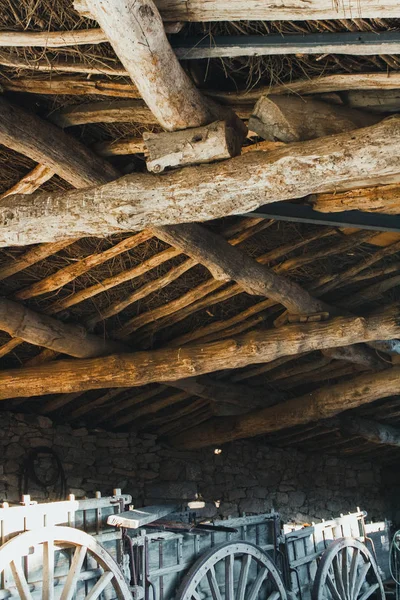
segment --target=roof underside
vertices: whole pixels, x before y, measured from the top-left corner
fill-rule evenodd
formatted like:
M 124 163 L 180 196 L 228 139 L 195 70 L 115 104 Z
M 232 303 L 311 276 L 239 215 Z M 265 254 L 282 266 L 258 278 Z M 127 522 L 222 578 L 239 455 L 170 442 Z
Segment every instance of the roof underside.
M 99 335 L 112 339 L 127 322 L 131 322 L 130 345 L 133 351 L 180 345 L 193 341 L 220 340 L 242 332 L 273 327 L 273 322 L 285 309 L 280 305 L 266 308 L 265 298 L 230 291 L 232 284 L 219 282 L 211 293 L 206 283 L 212 280 L 210 272 L 200 264 L 184 271 L 185 255 L 164 252 L 169 246 L 150 234 L 146 240 L 105 260 L 103 252 L 136 235 L 117 235 L 107 239 L 83 238 L 43 260 L 1 281 L 1 295 L 11 297 L 25 289 L 23 304 L 40 312 L 46 312 L 57 302 L 57 317 L 63 321 L 83 324 Z M 399 234 L 387 234 L 244 217 L 216 221 L 205 225 L 229 238 L 241 237 L 240 248 L 255 258 L 271 252 L 268 264 L 308 288 L 327 277 L 364 263 L 382 248 L 400 239 Z M 94 390 L 85 393 L 9 400 L 2 403 L 2 409 L 47 414 L 56 421 L 121 430 L 143 430 L 172 435 L 208 419 L 213 415 L 210 402 L 167 385 L 152 384 L 145 387 L 114 390 Z M 327 55 L 244 58 L 188 62 L 185 66 L 200 87 L 211 89 L 242 90 L 259 84 L 268 85 L 333 73 L 385 72 L 400 69 L 400 58 L 395 56 L 376 56 L 362 57 Z M 11 84 L 28 78 L 31 82 L 63 76 L 61 72 L 36 70 L 34 65 L 48 61 L 48 65 L 70 61 L 82 66 L 105 65 L 118 70 L 121 66 L 108 43 L 54 50 L 34 49 L 2 49 L 0 58 L 10 56 L 26 63 L 26 69 L 1 66 L 1 84 L 8 99 L 47 117 L 62 107 L 107 99 L 97 96 L 32 94 L 9 91 Z M 241 383 L 271 392 L 281 392 L 288 398 L 297 397 L 324 385 L 349 379 L 367 368 L 327 357 L 316 351 L 238 370 L 226 370 L 212 374 L 215 380 Z M 317 32 L 332 31 L 377 31 L 398 30 L 399 22 L 394 19 L 358 20 L 343 21 L 206 23 L 186 25 L 179 35 L 196 35 Z M 265 438 L 268 443 L 311 450 L 373 456 L 388 462 L 398 459 L 399 449 L 376 445 L 340 432 L 327 423 L 314 423 L 307 426 L 284 430 Z M 41 31 L 96 27 L 95 23 L 80 17 L 72 8 L 69 0 L 12 1 L 0 0 L 0 29 Z M 388 252 L 384 258 L 344 280 L 329 293 L 329 302 L 335 304 L 361 293 L 364 288 L 398 274 L 400 265 L 397 254 Z M 68 128 L 69 133 L 92 147 L 99 142 L 141 135 L 144 131 L 157 130 L 157 126 L 141 122 L 90 123 Z M 0 193 L 7 191 L 35 166 L 32 160 L 0 146 Z M 8 333 L 0 332 L 1 368 L 19 368 L 47 355 L 42 348 L 25 343 L 10 348 Z M 350 412 L 395 426 L 400 420 L 400 398 L 389 397 Z M 34 285 L 73 264 L 82 266 L 79 276 L 65 282 L 61 276 L 51 292 L 36 294 Z M 111 161 L 124 173 L 146 169 L 143 154 L 110 156 Z M 7 248 L 0 251 L 0 269 L 24 254 L 28 248 Z M 70 189 L 69 184 L 55 176 L 41 186 L 43 190 Z M 359 306 L 360 315 L 382 305 L 382 296 Z M 399 300 L 398 287 L 385 292 L 384 304 Z M 97 80 L 129 83 L 129 79 L 119 76 L 96 76 Z M 84 259 L 94 255 L 96 265 L 86 269 Z M 68 74 L 81 80 L 86 74 Z M 126 299 L 123 309 L 116 304 Z

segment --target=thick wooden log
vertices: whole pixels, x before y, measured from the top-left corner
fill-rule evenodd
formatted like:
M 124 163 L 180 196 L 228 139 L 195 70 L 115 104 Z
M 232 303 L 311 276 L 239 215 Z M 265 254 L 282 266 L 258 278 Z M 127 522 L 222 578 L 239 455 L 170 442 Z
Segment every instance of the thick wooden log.
M 158 176 L 149 173 L 128 175 L 117 181 L 90 190 L 36 194 L 29 197 L 17 195 L 3 200 L 0 206 L 0 246 L 29 244 L 64 239 L 67 231 L 69 236 L 84 235 L 104 236 L 123 230 L 141 230 L 147 227 L 206 220 L 250 212 L 261 205 L 315 193 L 374 185 L 384 180 L 389 183 L 400 182 L 400 160 L 398 150 L 400 142 L 400 119 L 391 118 L 376 125 L 351 132 L 289 145 L 271 152 L 253 152 L 218 163 L 185 168 Z
M 74 186 L 80 188 L 107 182 L 117 177 L 116 172 L 110 164 L 95 155 L 77 140 L 60 131 L 57 127 L 7 102 L 4 98 L 0 98 L 0 143 L 16 151 L 26 155 L 39 163 L 44 164 Z M 12 203 L 18 195 L 14 195 L 10 198 L 7 198 L 3 201 Z M 33 196 L 29 196 L 29 202 L 33 202 Z
M 107 42 L 107 38 L 101 29 L 81 29 L 83 30 L 61 31 L 46 31 L 42 32 L 24 31 L 0 31 L 0 47 L 33 47 L 56 48 L 89 44 L 97 44 Z
M 380 117 L 343 106 L 339 106 L 310 98 L 301 98 L 297 96 L 262 96 L 255 105 L 252 115 L 249 120 L 249 129 L 253 131 L 266 140 L 271 141 L 293 142 L 317 138 L 339 133 L 371 125 L 379 121 Z
M 319 194 L 311 196 L 309 200 L 315 210 L 322 212 L 338 212 L 352 210 L 359 210 L 367 212 L 379 212 L 389 214 L 400 214 L 400 185 L 390 185 L 359 189 L 338 193 L 329 193 Z
M 375 90 L 352 90 L 341 94 L 346 104 L 351 107 L 379 114 L 400 112 L 400 89 L 377 89 Z
M 327 0 L 311 0 L 306 6 L 302 3 L 284 3 L 271 5 L 259 0 L 249 0 L 245 3 L 241 0 L 208 0 L 205 4 L 204 0 L 191 0 L 188 4 L 187 0 L 156 0 L 156 4 L 162 16 L 165 21 L 189 21 L 198 22 L 207 21 L 274 20 L 305 20 L 365 18 L 388 18 L 400 16 L 400 10 L 395 0 L 384 2 L 377 0 L 364 0 L 361 4 L 355 0 L 351 0 L 345 5 L 331 3 Z M 75 9 L 86 15 L 95 15 L 92 6 L 92 0 L 75 0 Z
M 256 363 L 269 362 L 283 356 L 295 355 L 312 350 L 339 347 L 368 341 L 393 339 L 400 336 L 399 308 L 395 307 L 367 318 L 349 317 L 339 317 L 327 322 L 311 323 L 300 325 L 291 325 L 267 331 L 256 331 L 218 342 L 190 345 L 175 349 L 169 348 L 153 351 L 77 360 L 61 360 L 54 363 L 15 370 L 0 371 L 0 399 L 58 393 L 66 393 L 110 387 L 114 388 L 139 386 L 154 382 L 166 382 L 213 372 L 228 368 L 240 368 Z
M 145 153 L 145 146 L 143 138 L 131 137 L 102 142 L 100 142 L 94 145 L 93 149 L 98 155 L 106 157 L 118 155 L 141 154 Z
M 168 167 L 176 167 L 197 164 L 207 163 L 218 160 L 226 159 L 240 154 L 243 137 L 225 121 L 217 121 L 205 126 L 167 133 L 156 133 L 144 132 L 143 137 L 146 148 L 146 161 L 148 172 L 160 173 Z
M 252 437 L 318 421 L 332 417 L 342 412 L 400 392 L 400 368 L 393 368 L 381 372 L 355 377 L 348 381 L 324 387 L 300 397 L 289 400 L 272 407 L 260 410 L 256 410 L 241 416 L 224 419 L 215 419 L 192 429 L 188 433 L 178 434 L 170 438 L 170 444 L 180 448 L 191 449 L 204 447 L 214 444 L 220 444 L 243 438 Z
M 127 351 L 127 347 L 122 343 L 104 339 L 87 333 L 83 326 L 65 324 L 52 317 L 37 313 L 11 300 L 0 298 L 0 329 L 15 337 L 32 344 L 46 347 L 61 353 L 80 358 L 95 357 L 122 351 Z
M 204 125 L 221 117 L 223 112 L 211 101 L 203 97 L 190 80 L 180 65 L 167 39 L 162 20 L 156 7 L 152 0 L 136 0 L 133 4 L 122 0 L 86 0 L 89 10 L 107 36 L 117 55 L 137 87 L 142 97 L 160 124 L 167 130 L 183 129 Z
M 68 106 L 52 113 L 49 116 L 50 121 L 61 128 L 65 128 L 90 123 L 105 123 L 126 122 L 131 123 L 136 122 L 145 125 L 154 125 L 158 124 L 157 119 L 141 99 L 131 99 L 129 100 L 105 101 Z
M 359 417 L 342 417 L 339 421 L 339 427 L 344 433 L 363 438 L 364 439 L 376 444 L 381 444 L 391 446 L 400 447 L 400 429 L 387 425 L 382 424 L 371 420 Z
M 136 87 L 131 83 L 125 83 L 93 77 L 89 79 L 78 76 L 53 75 L 51 78 L 27 77 L 19 77 L 8 80 L 4 78 L 0 80 L 0 87 L 7 91 L 45 95 L 94 95 L 127 98 L 139 98 L 140 96 Z
M 294 282 L 278 275 L 271 269 L 259 263 L 239 249 L 232 246 L 220 236 L 196 224 L 187 224 L 184 229 L 179 226 L 157 228 L 157 235 L 169 244 L 173 243 L 184 252 L 206 266 L 212 273 L 215 279 L 226 281 L 234 280 L 239 283 L 243 290 L 251 294 L 264 296 L 282 303 L 290 312 L 306 314 L 319 312 L 327 309 L 327 305 L 323 302 L 314 298 Z

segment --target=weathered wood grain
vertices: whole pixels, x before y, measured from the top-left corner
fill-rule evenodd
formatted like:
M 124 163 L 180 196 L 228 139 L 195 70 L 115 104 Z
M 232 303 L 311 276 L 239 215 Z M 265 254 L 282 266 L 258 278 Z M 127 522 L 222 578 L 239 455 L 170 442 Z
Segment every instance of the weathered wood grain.
M 228 368 L 239 368 L 256 363 L 269 362 L 283 356 L 294 355 L 311 350 L 340 347 L 368 341 L 394 339 L 400 335 L 399 308 L 395 306 L 384 312 L 366 318 L 352 317 L 339 317 L 327 322 L 309 323 L 301 325 L 291 325 L 267 331 L 256 331 L 222 341 L 206 344 L 194 344 L 175 349 L 169 348 L 154 351 L 115 355 L 102 358 L 64 360 L 29 368 L 0 371 L 0 399 L 58 393 L 67 393 L 107 387 L 133 387 L 153 382 L 165 382 L 212 372 Z
M 206 220 L 249 212 L 263 204 L 323 192 L 363 187 L 384 181 L 391 183 L 400 181 L 400 118 L 390 118 L 376 125 L 351 132 L 293 144 L 271 152 L 253 152 L 219 163 L 186 168 L 159 176 L 148 174 L 128 175 L 114 182 L 87 190 L 38 194 L 29 197 L 17 195 L 3 200 L 0 206 L 0 246 L 23 245 L 47 241 L 58 241 L 68 235 L 72 237 L 79 235 L 107 235 L 123 230 L 141 230 L 147 227 Z

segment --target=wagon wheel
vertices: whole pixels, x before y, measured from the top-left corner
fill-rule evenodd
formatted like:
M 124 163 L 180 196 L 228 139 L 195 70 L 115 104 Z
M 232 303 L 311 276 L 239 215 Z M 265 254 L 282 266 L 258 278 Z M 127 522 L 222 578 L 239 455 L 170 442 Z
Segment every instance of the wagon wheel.
M 212 548 L 201 556 L 190 569 L 182 581 L 176 596 L 176 600 L 255 600 L 259 599 L 268 600 L 287 600 L 286 592 L 280 575 L 275 565 L 266 553 L 254 544 L 239 541 L 237 542 L 229 542 Z
M 384 600 L 385 596 L 382 581 L 375 560 L 364 544 L 352 538 L 342 538 L 333 542 L 323 554 L 318 567 L 312 591 L 312 600 L 366 600 L 372 596 L 380 600 Z
M 97 600 L 104 592 L 108 593 L 107 598 L 115 598 L 119 600 L 131 600 L 132 596 L 123 575 L 113 557 L 91 536 L 80 530 L 70 527 L 50 526 L 22 533 L 5 543 L 0 549 L 0 574 L 2 578 L 2 587 L 10 590 L 17 589 L 20 600 L 33 600 L 32 592 L 41 589 L 41 600 L 71 600 L 78 598 L 84 600 Z M 36 576 L 34 585 L 29 576 L 30 569 L 27 565 L 34 563 L 40 566 L 41 578 Z M 65 576 L 60 576 L 58 572 L 62 561 L 65 567 Z M 89 570 L 82 569 L 85 563 L 96 567 Z

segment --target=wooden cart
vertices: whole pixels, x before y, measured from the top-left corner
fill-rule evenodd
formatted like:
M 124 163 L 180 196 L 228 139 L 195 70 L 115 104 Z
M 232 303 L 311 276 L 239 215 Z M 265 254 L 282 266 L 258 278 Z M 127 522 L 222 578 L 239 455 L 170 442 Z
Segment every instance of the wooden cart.
M 68 501 L 31 505 L 28 497 L 22 506 L 0 508 L 0 599 L 49 600 L 285 600 L 366 600 L 375 598 L 383 600 L 384 592 L 379 569 L 365 542 L 364 513 L 359 512 L 309 527 L 291 531 L 282 530 L 279 514 L 275 512 L 208 523 L 198 522 L 190 508 L 180 512 L 175 506 L 163 506 L 125 511 L 132 498 L 115 490 L 115 496 L 77 501 L 72 498 Z

